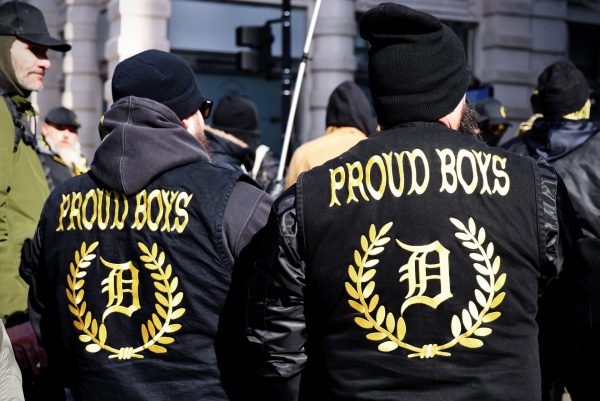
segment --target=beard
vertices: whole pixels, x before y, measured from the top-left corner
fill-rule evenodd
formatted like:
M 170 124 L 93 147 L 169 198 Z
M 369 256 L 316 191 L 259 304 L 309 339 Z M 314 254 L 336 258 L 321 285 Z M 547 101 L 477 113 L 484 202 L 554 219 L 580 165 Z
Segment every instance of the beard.
M 82 167 L 81 147 L 79 142 L 74 143 L 72 147 L 59 146 L 46 138 L 45 138 L 48 145 L 51 151 L 62 159 L 68 167 L 72 170 L 72 166 Z
M 479 116 L 477 112 L 467 103 L 465 103 L 462 112 L 460 124 L 458 130 L 460 132 L 474 136 L 478 139 L 482 140 L 480 131 L 477 122 Z

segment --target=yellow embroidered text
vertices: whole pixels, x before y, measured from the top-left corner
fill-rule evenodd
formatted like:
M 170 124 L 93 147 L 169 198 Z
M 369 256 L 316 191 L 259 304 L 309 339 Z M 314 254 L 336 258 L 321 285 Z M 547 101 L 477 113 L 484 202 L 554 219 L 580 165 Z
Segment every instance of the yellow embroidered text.
M 131 224 L 132 229 L 183 233 L 189 221 L 189 215 L 186 209 L 194 195 L 184 192 L 156 189 L 148 192 L 144 190 L 135 195 L 135 204 L 131 205 L 129 200 L 124 194 L 102 189 L 91 189 L 85 193 L 77 192 L 62 195 L 62 200 L 59 213 L 57 231 L 88 230 L 96 229 L 103 230 L 112 229 L 123 230 L 126 224 Z

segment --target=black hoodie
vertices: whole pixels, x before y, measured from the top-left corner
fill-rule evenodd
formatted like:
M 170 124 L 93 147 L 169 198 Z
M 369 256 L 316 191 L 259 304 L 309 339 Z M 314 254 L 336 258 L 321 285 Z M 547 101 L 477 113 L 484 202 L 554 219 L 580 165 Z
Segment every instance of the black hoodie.
M 32 246 L 30 312 L 50 360 L 63 367 L 77 400 L 127 400 L 151 398 L 155 400 L 187 399 L 228 400 L 245 389 L 237 372 L 245 366 L 235 359 L 241 354 L 241 279 L 247 274 L 249 261 L 240 255 L 244 249 L 251 258 L 251 247 L 245 247 L 266 222 L 270 208 L 270 198 L 241 174 L 212 165 L 202 144 L 188 132 L 170 109 L 149 99 L 129 97 L 117 101 L 105 115 L 100 128 L 105 138 L 96 153 L 89 173 L 67 180 L 52 193 L 45 206 Z

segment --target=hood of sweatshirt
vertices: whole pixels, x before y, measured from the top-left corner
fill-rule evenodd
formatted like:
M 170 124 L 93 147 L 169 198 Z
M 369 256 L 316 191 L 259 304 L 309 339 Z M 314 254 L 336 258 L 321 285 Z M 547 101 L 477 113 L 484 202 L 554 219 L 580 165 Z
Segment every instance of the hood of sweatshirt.
M 372 115 L 371 106 L 367 97 L 361 89 L 354 83 L 350 81 L 346 81 L 338 86 L 333 92 L 329 98 L 326 115 L 326 126 L 345 127 L 353 127 L 358 129 L 368 136 L 375 132 L 375 121 Z
M 207 126 L 205 130 L 205 134 L 208 148 L 212 160 L 215 165 L 236 171 L 245 171 L 240 167 L 244 165 L 246 169 L 251 168 L 252 164 L 252 153 L 249 147 L 239 139 L 229 133 Z
M 188 164 L 200 161 L 210 161 L 206 150 L 200 141 L 188 132 L 174 112 L 164 105 L 149 99 L 130 96 L 119 100 L 102 116 L 99 128 L 104 139 L 95 154 L 90 169 L 90 174 L 105 187 L 130 195 L 138 192 L 149 184 L 153 179 L 170 170 Z
M 528 147 L 532 150 L 531 154 L 537 154 L 544 157 L 549 161 L 557 160 L 577 149 L 593 136 L 598 133 L 598 128 L 591 120 L 572 120 L 560 118 L 540 118 L 534 122 L 532 129 L 523 137 Z

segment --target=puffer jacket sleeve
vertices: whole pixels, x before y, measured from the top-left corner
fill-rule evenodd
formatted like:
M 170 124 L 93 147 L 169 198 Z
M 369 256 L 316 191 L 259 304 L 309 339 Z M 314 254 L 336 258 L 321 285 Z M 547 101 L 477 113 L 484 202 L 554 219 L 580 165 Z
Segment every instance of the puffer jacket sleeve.
M 596 289 L 590 288 L 590 279 L 598 275 L 598 258 L 600 246 L 597 240 L 584 240 L 566 188 L 560 176 L 543 160 L 538 160 L 540 189 L 538 217 L 541 241 L 540 254 L 540 266 L 541 278 L 537 320 L 539 327 L 539 344 L 543 391 L 547 392 L 554 383 L 565 383 L 574 401 L 587 399 L 594 389 L 589 367 L 597 361 L 598 353 L 589 345 L 595 341 L 593 334 L 594 299 L 598 298 Z
M 562 179 L 557 173 L 544 159 L 540 158 L 537 163 L 538 169 L 538 230 L 540 234 L 540 255 L 541 291 L 554 278 L 560 275 L 569 264 L 573 262 L 576 252 L 577 242 L 582 236 L 575 212 L 572 205 L 565 185 Z
M 257 383 L 257 399 L 282 401 L 298 400 L 301 377 L 306 361 L 305 345 L 306 339 L 306 325 L 304 312 L 305 280 L 305 264 L 302 260 L 299 238 L 299 225 L 297 220 L 295 187 L 292 187 L 275 202 L 269 221 L 261 255 L 257 263 L 258 269 L 249 289 L 248 320 L 247 339 L 258 350 Z
M 2 322 L 0 320 L 0 399 L 8 401 L 19 401 L 24 400 L 24 394 L 23 396 L 21 374 L 15 358 L 9 338 Z

